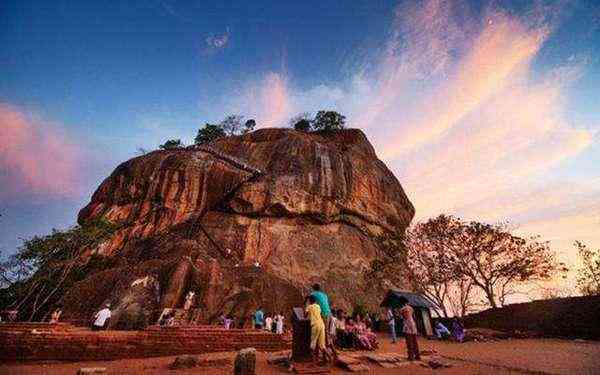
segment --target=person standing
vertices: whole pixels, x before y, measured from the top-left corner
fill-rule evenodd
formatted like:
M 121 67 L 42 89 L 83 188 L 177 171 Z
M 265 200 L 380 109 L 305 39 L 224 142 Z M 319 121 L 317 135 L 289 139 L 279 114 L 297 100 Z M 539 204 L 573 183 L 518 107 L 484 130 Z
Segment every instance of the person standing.
M 400 313 L 403 319 L 403 332 L 405 336 L 406 343 L 409 361 L 416 360 L 420 360 L 420 355 L 418 347 L 417 338 L 418 333 L 416 323 L 414 317 L 414 312 L 413 308 L 409 305 L 408 301 L 405 297 L 401 297 L 400 302 L 402 306 Z
M 283 312 L 281 312 L 275 317 L 276 327 L 276 334 L 283 334 L 283 330 L 284 320 Z
M 396 344 L 397 340 L 396 330 L 395 319 L 395 315 L 393 309 L 389 306 L 386 312 L 386 318 L 389 330 L 391 337 L 391 342 Z
M 264 314 L 262 310 L 262 307 L 259 307 L 255 312 L 253 317 L 255 328 L 256 329 L 262 329 L 264 325 Z
M 327 294 L 322 291 L 320 284 L 314 284 L 312 287 L 312 291 L 310 295 L 315 298 L 316 302 L 319 306 L 323 317 L 326 323 L 331 314 L 330 306 L 329 301 Z
M 106 304 L 104 308 L 97 312 L 94 316 L 95 320 L 92 326 L 92 330 L 96 331 L 105 329 L 106 327 L 107 320 L 111 318 L 110 304 Z
M 312 294 L 308 298 L 309 303 L 305 310 L 310 322 L 311 328 L 311 336 L 310 347 L 316 361 L 319 357 L 319 353 L 323 353 L 323 359 L 326 363 L 328 359 L 326 348 L 325 329 L 325 325 L 322 318 L 322 312 L 316 299 Z
M 272 331 L 273 321 L 272 317 L 270 315 L 266 315 L 268 316 L 265 319 L 265 330 L 269 332 L 271 332 Z

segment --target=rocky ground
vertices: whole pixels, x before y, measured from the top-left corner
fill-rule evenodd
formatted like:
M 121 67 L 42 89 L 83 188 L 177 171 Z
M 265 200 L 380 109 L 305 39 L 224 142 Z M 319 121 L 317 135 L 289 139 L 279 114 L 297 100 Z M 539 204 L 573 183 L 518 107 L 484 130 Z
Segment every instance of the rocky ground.
M 369 373 L 376 374 L 399 374 L 403 373 L 420 374 L 509 374 L 526 373 L 549 374 L 600 374 L 600 342 L 571 340 L 547 339 L 517 339 L 486 342 L 471 342 L 460 344 L 422 339 L 419 344 L 422 350 L 435 350 L 444 362 L 448 363 L 452 367 L 437 369 L 426 368 L 417 363 L 404 365 L 400 368 L 392 369 L 371 365 Z M 105 367 L 108 374 L 190 374 L 194 373 L 231 374 L 235 352 L 227 352 L 200 356 L 200 360 L 209 361 L 209 365 L 190 369 L 170 370 L 169 366 L 176 357 L 167 357 L 99 362 L 9 364 L 0 365 L 0 374 L 75 374 L 80 367 Z M 271 374 L 288 373 L 284 369 L 269 365 L 266 360 L 268 354 L 259 352 L 257 360 L 257 374 Z M 392 345 L 385 337 L 381 336 L 381 346 L 377 353 L 404 352 L 405 348 L 403 343 Z M 332 373 L 346 373 L 340 369 L 333 369 Z

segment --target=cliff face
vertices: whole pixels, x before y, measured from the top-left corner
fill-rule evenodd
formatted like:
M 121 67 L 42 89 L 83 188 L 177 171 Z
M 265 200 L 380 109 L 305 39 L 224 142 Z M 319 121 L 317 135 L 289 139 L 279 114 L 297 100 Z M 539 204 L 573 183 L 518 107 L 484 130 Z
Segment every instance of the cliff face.
M 324 135 L 304 133 L 286 129 L 262 129 L 246 135 L 221 139 L 206 147 L 154 152 L 124 162 L 102 183 L 78 218 L 80 223 L 102 217 L 116 224 L 119 228 L 110 240 L 86 252 L 86 258 L 96 254 L 110 260 L 111 266 L 76 285 L 64 297 L 65 307 L 81 299 L 83 291 L 93 289 L 92 307 L 109 300 L 118 305 L 117 311 L 131 309 L 122 296 L 130 295 L 133 282 L 148 276 L 158 284 L 157 296 L 140 308 L 148 313 L 167 307 L 181 307 L 186 292 L 194 289 L 201 319 L 209 319 L 221 311 L 244 317 L 260 303 L 270 311 L 286 309 L 301 302 L 307 287 L 314 282 L 322 283 L 334 305 L 348 308 L 357 302 L 370 303 L 380 296 L 363 283 L 362 274 L 377 254 L 374 237 L 385 232 L 404 231 L 414 215 L 414 209 L 397 180 L 380 160 L 362 132 L 351 129 Z M 73 308 L 72 316 L 82 315 L 85 309 Z

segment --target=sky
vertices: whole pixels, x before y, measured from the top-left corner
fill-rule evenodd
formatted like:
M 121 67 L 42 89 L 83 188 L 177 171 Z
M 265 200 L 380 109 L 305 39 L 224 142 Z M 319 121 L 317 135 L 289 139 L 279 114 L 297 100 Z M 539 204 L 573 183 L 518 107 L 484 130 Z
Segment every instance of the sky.
M 157 0 L 118 2 L 4 0 L 0 5 L 0 236 L 0 249 L 4 255 L 14 253 L 23 238 L 74 225 L 78 210 L 88 202 L 93 191 L 119 163 L 174 137 L 190 144 L 198 128 L 233 113 L 256 119 L 259 127 L 287 127 L 291 117 L 327 108 L 345 114 L 348 126 L 362 129 L 402 184 L 416 208 L 416 222 L 445 212 L 469 220 L 490 222 L 509 221 L 519 235 L 541 235 L 570 267 L 576 267 L 575 239 L 600 249 L 600 2 L 596 0 L 528 1 L 278 1 L 228 2 Z M 566 282 L 572 288 L 573 271 Z

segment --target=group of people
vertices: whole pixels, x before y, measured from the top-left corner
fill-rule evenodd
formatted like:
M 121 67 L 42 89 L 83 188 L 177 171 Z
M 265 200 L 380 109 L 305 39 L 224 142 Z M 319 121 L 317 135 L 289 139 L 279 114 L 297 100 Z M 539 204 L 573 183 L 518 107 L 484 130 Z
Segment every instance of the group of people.
M 351 317 L 346 317 L 344 311 L 339 309 L 332 313 L 327 295 L 321 289 L 320 284 L 314 284 L 311 293 L 307 298 L 306 314 L 311 323 L 311 342 L 310 346 L 314 357 L 318 360 L 321 353 L 325 362 L 329 360 L 328 346 L 335 352 L 335 347 L 363 350 L 374 350 L 378 348 L 377 336 L 373 331 L 373 320 L 367 315 L 356 314 Z M 420 354 L 417 342 L 417 328 L 414 311 L 406 298 L 402 297 L 400 301 L 400 307 L 397 311 L 389 308 L 386 313 L 386 318 L 390 331 L 392 342 L 396 342 L 396 317 L 400 318 L 402 322 L 402 332 L 405 338 L 409 360 L 420 360 Z
M 440 321 L 437 322 L 435 326 L 435 334 L 438 339 L 452 339 L 458 342 L 463 342 L 465 338 L 465 331 L 464 327 L 460 321 L 456 318 L 452 319 L 451 331 Z
M 347 318 L 343 309 L 337 309 L 331 319 L 330 331 L 332 342 L 338 347 L 346 349 L 373 350 L 378 349 L 378 344 L 377 337 L 374 331 L 373 323 L 369 316 L 364 316 L 360 314 L 356 314 Z
M 272 316 L 267 313 L 263 311 L 262 307 L 259 307 L 255 312 L 252 317 L 253 325 L 255 329 L 261 329 L 278 334 L 284 334 L 284 317 L 283 312 L 281 312 Z

